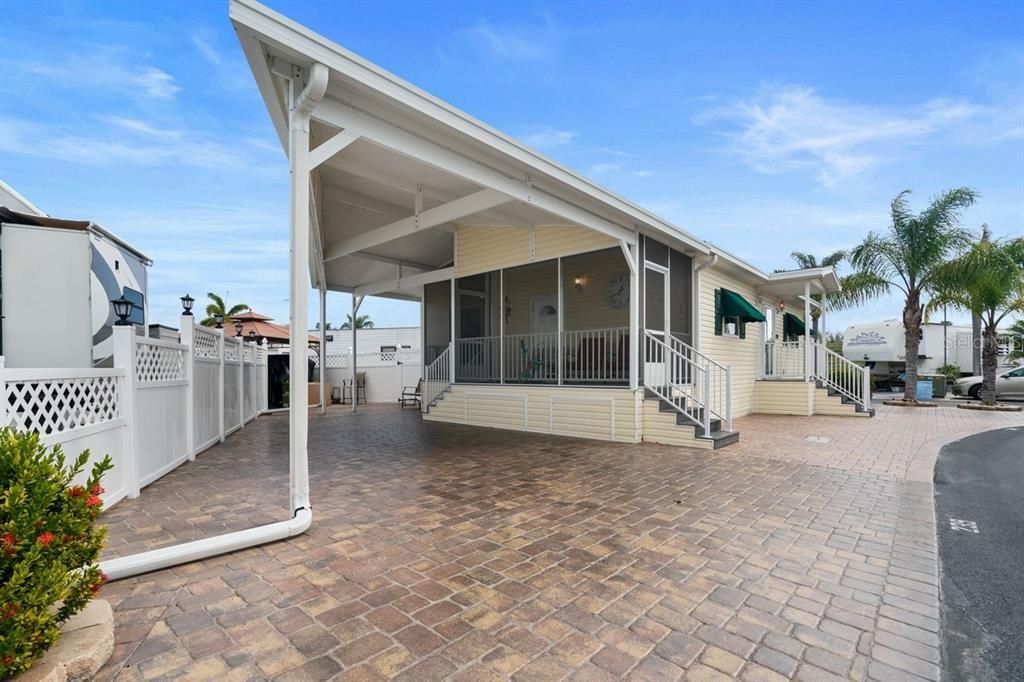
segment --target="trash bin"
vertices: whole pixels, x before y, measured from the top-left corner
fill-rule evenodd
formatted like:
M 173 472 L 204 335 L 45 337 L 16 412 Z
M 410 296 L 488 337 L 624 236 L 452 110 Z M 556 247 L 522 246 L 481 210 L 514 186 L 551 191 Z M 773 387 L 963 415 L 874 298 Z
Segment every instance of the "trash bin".
M 933 400 L 933 382 L 929 379 L 918 379 L 916 395 L 917 400 Z
M 946 394 L 946 379 L 945 375 L 939 374 L 927 374 L 918 376 L 920 380 L 926 380 L 932 382 L 932 396 L 935 398 L 944 398 Z

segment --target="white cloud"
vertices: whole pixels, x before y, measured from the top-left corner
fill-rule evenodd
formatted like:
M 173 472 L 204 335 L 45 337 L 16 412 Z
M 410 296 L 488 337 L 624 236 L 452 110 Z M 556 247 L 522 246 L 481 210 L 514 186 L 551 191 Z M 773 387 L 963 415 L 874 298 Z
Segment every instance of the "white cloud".
M 463 30 L 463 37 L 479 50 L 493 57 L 504 60 L 525 61 L 545 59 L 556 54 L 562 36 L 550 16 L 544 15 L 539 23 L 529 24 L 495 24 L 485 19 L 478 20 L 473 26 Z
M 125 164 L 145 167 L 171 165 L 221 170 L 234 170 L 266 176 L 282 172 L 282 168 L 272 168 L 262 150 L 223 143 L 204 134 L 180 128 L 160 128 L 153 124 L 125 117 L 109 116 L 102 119 L 109 127 L 84 130 L 7 117 L 4 121 L 4 133 L 0 138 L 0 152 L 45 158 L 91 166 L 107 166 Z M 262 156 L 252 156 L 257 150 Z
M 137 57 L 119 49 L 90 49 L 84 54 L 76 53 L 63 58 L 53 56 L 45 62 L 8 60 L 4 63 L 22 72 L 57 80 L 63 87 L 83 89 L 103 88 L 115 90 L 132 96 L 160 100 L 172 100 L 181 90 L 172 75 L 154 66 L 140 63 Z
M 623 170 L 623 164 L 615 163 L 602 162 L 591 165 L 588 169 L 588 175 L 599 177 L 617 173 Z
M 849 103 L 824 97 L 811 88 L 791 85 L 763 85 L 757 94 L 707 109 L 695 119 L 699 125 L 726 125 L 723 134 L 728 141 L 727 151 L 741 159 L 758 172 L 773 174 L 797 170 L 807 170 L 815 173 L 821 183 L 830 187 L 885 162 L 911 145 L 926 142 L 940 133 L 949 133 L 988 113 L 984 107 L 967 101 L 935 99 L 899 110 Z
M 543 149 L 568 145 L 576 140 L 579 134 L 576 130 L 566 130 L 549 127 L 545 127 L 522 136 L 520 139 L 526 144 L 535 147 Z
M 193 44 L 199 52 L 201 56 L 213 65 L 220 66 L 224 60 L 218 51 L 199 33 L 194 33 L 191 38 Z
M 249 67 L 237 49 L 223 51 L 219 49 L 217 32 L 205 29 L 201 29 L 194 32 L 190 37 L 193 45 L 201 57 L 211 66 L 218 83 L 234 90 L 239 90 L 251 87 L 253 83 Z

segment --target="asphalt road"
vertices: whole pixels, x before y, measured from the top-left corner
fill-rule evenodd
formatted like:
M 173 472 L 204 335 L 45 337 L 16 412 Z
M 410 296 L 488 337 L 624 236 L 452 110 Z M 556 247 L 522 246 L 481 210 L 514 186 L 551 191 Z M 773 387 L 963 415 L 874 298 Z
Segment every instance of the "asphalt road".
M 940 563 L 944 677 L 948 680 L 1024 680 L 1024 426 L 981 433 L 947 445 L 940 452 L 935 471 L 935 497 Z M 965 522 L 953 530 L 951 519 Z M 976 523 L 977 533 L 973 532 L 970 522 Z

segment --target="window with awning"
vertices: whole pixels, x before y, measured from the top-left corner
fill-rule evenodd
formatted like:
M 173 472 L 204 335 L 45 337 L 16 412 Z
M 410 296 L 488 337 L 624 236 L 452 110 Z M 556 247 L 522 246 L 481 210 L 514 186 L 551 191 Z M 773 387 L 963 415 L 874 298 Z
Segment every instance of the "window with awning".
M 791 339 L 797 337 L 805 336 L 805 322 L 796 316 L 788 312 L 784 314 L 783 323 L 783 335 L 785 339 Z M 814 331 L 811 329 L 811 336 L 814 336 Z
M 739 294 L 733 291 L 724 288 L 715 290 L 715 335 L 722 335 L 726 322 L 736 322 L 737 336 L 745 339 L 745 324 L 749 322 L 765 322 L 765 315 Z

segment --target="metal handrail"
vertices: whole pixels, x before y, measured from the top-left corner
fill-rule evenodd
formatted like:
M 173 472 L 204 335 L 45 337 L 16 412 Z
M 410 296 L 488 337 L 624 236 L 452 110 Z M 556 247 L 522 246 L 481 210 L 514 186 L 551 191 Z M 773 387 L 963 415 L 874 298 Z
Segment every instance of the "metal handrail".
M 672 350 L 681 354 L 693 362 L 701 366 L 706 375 L 705 379 L 706 385 L 700 387 L 703 391 L 704 398 L 701 402 L 706 405 L 709 412 L 715 417 L 723 421 L 726 425 L 726 430 L 732 431 L 733 422 L 732 417 L 731 366 L 721 364 L 675 336 L 669 335 Z
M 858 365 L 841 355 L 827 348 L 823 343 L 813 343 L 814 355 L 813 377 L 843 396 L 853 401 L 865 410 L 870 409 L 871 396 L 870 391 L 870 373 L 868 368 Z
M 453 343 L 449 344 L 424 370 L 424 377 L 421 389 L 421 410 L 426 413 L 442 396 L 450 388 L 452 375 L 451 368 L 451 360 Z
M 731 369 L 711 360 L 677 339 L 670 344 L 645 329 L 645 386 L 690 421 L 703 428 L 705 436 L 711 432 L 711 421 L 713 417 L 726 423 L 726 430 L 732 431 L 731 386 Z M 680 398 L 691 403 L 698 410 L 699 418 L 679 402 Z M 690 351 L 700 359 L 695 361 L 690 355 Z M 659 363 L 663 368 L 657 370 Z

